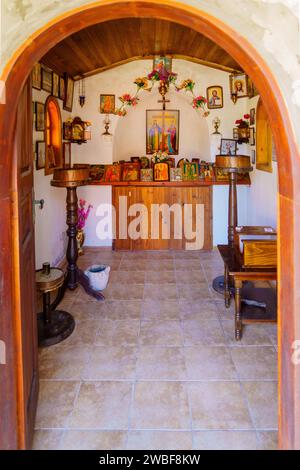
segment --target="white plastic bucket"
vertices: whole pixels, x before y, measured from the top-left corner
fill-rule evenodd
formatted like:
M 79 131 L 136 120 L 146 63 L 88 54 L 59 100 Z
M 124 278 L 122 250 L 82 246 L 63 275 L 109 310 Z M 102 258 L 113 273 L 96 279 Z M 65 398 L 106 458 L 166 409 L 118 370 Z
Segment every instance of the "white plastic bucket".
M 89 278 L 90 284 L 93 289 L 97 291 L 100 291 L 105 289 L 107 285 L 109 277 L 110 267 L 105 265 L 93 265 L 89 267 L 88 267 L 86 271 L 85 270 L 85 275 Z

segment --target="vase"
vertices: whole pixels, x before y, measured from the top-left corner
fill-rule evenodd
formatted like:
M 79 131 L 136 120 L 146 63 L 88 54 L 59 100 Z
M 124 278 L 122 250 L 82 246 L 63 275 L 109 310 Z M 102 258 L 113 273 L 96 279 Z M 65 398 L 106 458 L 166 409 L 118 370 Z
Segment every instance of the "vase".
M 83 229 L 77 229 L 76 239 L 77 241 L 78 255 L 83 255 L 83 246 L 85 238 L 85 235 Z

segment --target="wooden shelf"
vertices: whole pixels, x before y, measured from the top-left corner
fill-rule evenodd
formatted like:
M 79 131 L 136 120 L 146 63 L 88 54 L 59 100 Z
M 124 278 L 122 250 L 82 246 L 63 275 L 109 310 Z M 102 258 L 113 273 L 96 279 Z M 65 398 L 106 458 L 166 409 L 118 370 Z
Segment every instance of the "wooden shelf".
M 158 182 L 154 181 L 146 182 L 142 181 L 132 182 L 123 182 L 125 181 L 117 182 L 107 182 L 91 181 L 87 181 L 86 185 L 112 186 L 119 186 L 119 187 L 123 186 L 128 187 L 128 186 L 139 187 L 195 187 L 202 187 L 224 185 L 229 185 L 229 182 L 219 181 L 187 181 L 173 182 L 169 181 L 165 182 Z M 240 185 L 251 185 L 250 180 L 242 180 L 236 184 Z

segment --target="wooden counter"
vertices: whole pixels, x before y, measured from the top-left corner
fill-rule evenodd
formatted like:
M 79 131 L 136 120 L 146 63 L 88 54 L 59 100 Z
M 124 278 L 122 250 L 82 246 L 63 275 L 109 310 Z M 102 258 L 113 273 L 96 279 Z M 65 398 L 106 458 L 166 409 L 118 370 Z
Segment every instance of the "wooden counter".
M 87 185 L 100 186 L 112 186 L 112 200 L 116 213 L 116 237 L 113 243 L 113 248 L 117 250 L 184 250 L 190 247 L 189 243 L 193 242 L 187 235 L 185 228 L 185 217 L 186 205 L 190 205 L 192 209 L 192 231 L 196 231 L 196 221 L 201 228 L 202 243 L 197 249 L 211 250 L 213 246 L 212 233 L 212 186 L 217 185 L 228 185 L 228 182 L 202 181 L 160 182 L 105 182 L 89 181 Z M 143 217 L 143 235 L 135 239 L 128 236 L 128 230 L 132 221 L 139 217 L 140 213 L 133 212 L 130 216 L 127 211 L 135 204 L 141 204 L 147 209 Z M 182 217 L 182 224 L 180 236 L 175 235 L 174 225 L 175 217 L 174 212 L 170 211 L 163 216 L 162 212 L 155 215 L 159 233 L 153 236 L 152 229 L 153 222 L 152 213 L 153 207 L 164 205 L 169 208 L 178 203 L 176 217 Z M 201 221 L 196 219 L 197 205 L 202 205 Z M 162 234 L 168 223 L 169 218 L 170 238 Z M 250 185 L 250 179 L 245 179 L 237 184 Z M 138 225 L 137 232 L 142 229 Z
M 216 186 L 223 185 L 229 185 L 229 182 L 225 181 L 188 181 L 170 182 L 172 181 L 162 182 L 153 181 L 147 182 L 142 181 L 132 182 L 123 181 L 117 182 L 105 182 L 93 181 L 91 180 L 86 183 L 87 185 L 106 186 L 129 187 L 127 186 L 134 187 L 194 187 L 210 187 L 216 185 Z M 250 178 L 242 180 L 237 183 L 239 185 L 251 185 Z

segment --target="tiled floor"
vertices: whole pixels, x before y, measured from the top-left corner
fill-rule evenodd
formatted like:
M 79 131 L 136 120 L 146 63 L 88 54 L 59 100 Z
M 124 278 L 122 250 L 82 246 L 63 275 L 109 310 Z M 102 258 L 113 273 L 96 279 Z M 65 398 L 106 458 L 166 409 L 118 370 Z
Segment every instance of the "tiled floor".
M 98 262 L 109 264 L 112 269 L 109 284 L 105 292 L 106 300 L 100 303 L 87 296 L 81 289 L 67 294 L 60 307 L 72 313 L 76 320 L 76 329 L 70 338 L 55 346 L 40 351 L 40 392 L 34 445 L 35 449 L 239 449 L 273 449 L 277 447 L 277 367 L 276 324 L 255 324 L 245 327 L 242 341 L 238 343 L 234 340 L 233 319 L 233 306 L 226 311 L 221 297 L 210 289 L 212 279 L 224 271 L 217 252 L 126 252 L 88 251 L 78 262 L 82 268 Z

